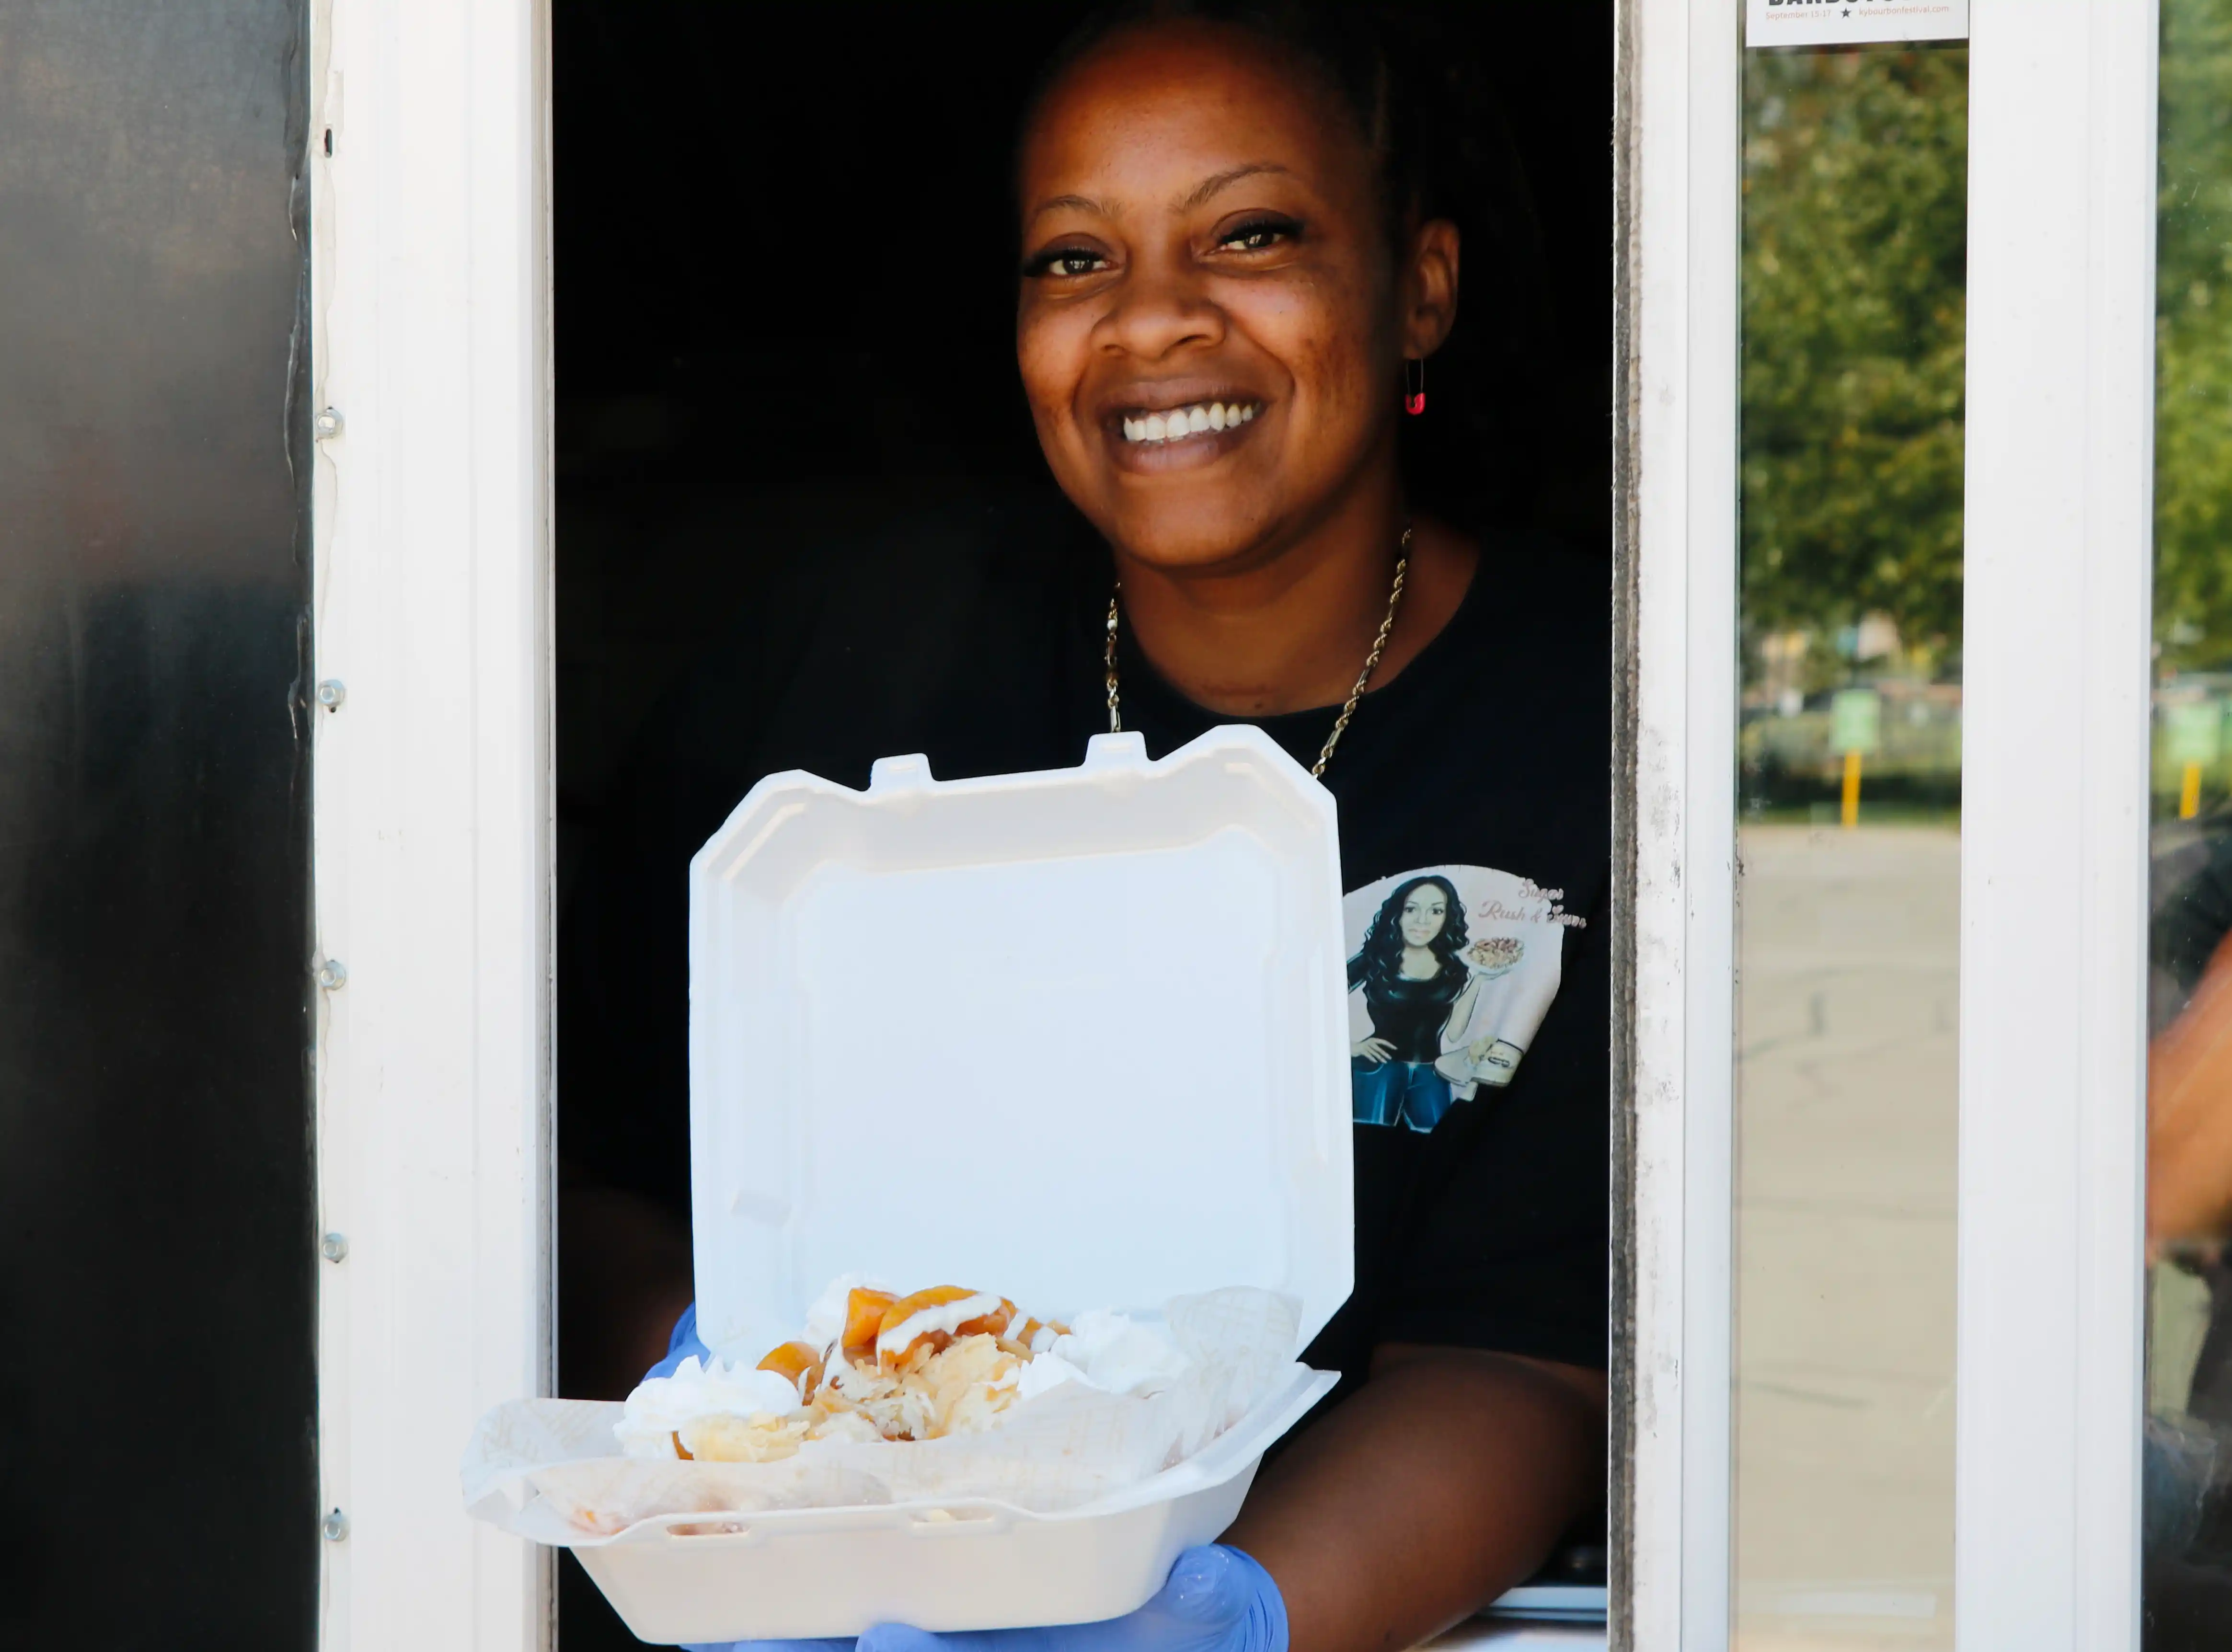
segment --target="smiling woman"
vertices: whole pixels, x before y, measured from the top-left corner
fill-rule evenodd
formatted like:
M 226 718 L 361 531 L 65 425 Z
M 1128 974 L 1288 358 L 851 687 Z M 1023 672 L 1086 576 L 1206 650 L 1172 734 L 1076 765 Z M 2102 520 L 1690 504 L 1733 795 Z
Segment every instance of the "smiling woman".
M 1521 370 L 1557 329 L 1513 295 L 1548 291 L 1533 211 L 1452 9 L 1162 3 L 1094 14 L 1051 53 L 1014 126 L 1012 216 L 965 249 L 1013 256 L 1013 366 L 1035 440 L 1031 484 L 951 463 L 908 476 L 854 451 L 834 466 L 889 506 L 832 524 L 841 489 L 788 518 L 730 501 L 689 536 L 771 572 L 654 711 L 602 797 L 561 909 L 562 1283 L 568 1391 L 621 1393 L 657 1356 L 689 1294 L 684 865 L 759 776 L 795 767 L 858 785 L 876 756 L 923 751 L 939 778 L 1074 765 L 1088 735 L 1119 719 L 1158 757 L 1219 722 L 1252 721 L 1318 773 L 1338 800 L 1351 968 L 1356 1169 L 1355 1292 L 1305 1356 L 1344 1377 L 1332 1401 L 1262 1474 L 1223 1547 L 1184 1575 L 1234 1610 L 1206 1644 L 1324 1649 L 1418 1641 L 1533 1574 L 1567 1532 L 1600 1543 L 1605 1440 L 1610 660 L 1603 522 L 1578 548 L 1534 528 L 1484 427 L 1555 431 L 1558 385 L 1596 376 L 1576 449 L 1603 428 L 1600 347 L 1573 347 L 1572 380 Z M 1007 378 L 996 340 L 923 317 L 978 313 L 883 291 L 851 317 L 899 340 L 849 394 L 851 440 L 906 425 L 878 399 Z M 984 1079 L 1065 1105 L 1063 1071 L 1009 1058 L 1002 1017 L 1072 1016 L 1077 1046 L 1153 1030 L 1096 1025 L 1090 1006 L 986 1005 Z M 1442 352 L 1462 358 L 1437 442 L 1405 442 L 1406 383 Z M 964 216 L 942 195 L 885 271 L 931 282 Z M 1469 236 L 1483 275 L 1483 320 L 1461 327 L 1460 274 Z M 1151 1608 L 1142 1645 L 1184 1642 Z M 864 1073 L 912 1111 L 905 1074 Z M 1074 944 L 1049 914 L 1040 943 Z M 695 1347 L 685 1315 L 669 1355 Z
M 1060 485 L 1110 545 L 1142 645 L 1172 684 L 1210 709 L 1259 716 L 1340 701 L 1377 626 L 1405 515 L 1394 437 L 1405 362 L 1429 357 L 1447 338 L 1457 308 L 1460 232 L 1428 206 L 1386 130 L 1385 81 L 1352 88 L 1332 66 L 1385 60 L 1333 22 L 1244 26 L 1239 9 L 1139 7 L 1097 21 L 1064 53 L 1032 104 L 1017 161 L 1025 255 L 1017 325 L 1018 366 L 1043 450 Z M 1470 579 L 1478 549 L 1464 537 L 1429 523 L 1410 547 L 1409 602 L 1379 670 L 1391 679 L 1445 625 Z

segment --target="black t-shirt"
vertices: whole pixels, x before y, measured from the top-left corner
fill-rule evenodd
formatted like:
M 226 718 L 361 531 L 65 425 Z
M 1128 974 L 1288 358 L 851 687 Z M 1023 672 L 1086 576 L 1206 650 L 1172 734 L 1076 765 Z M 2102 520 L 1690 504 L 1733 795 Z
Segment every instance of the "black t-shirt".
M 1307 1357 L 1358 1381 L 1382 1341 L 1493 1349 L 1600 1368 L 1606 1359 L 1609 1160 L 1609 581 L 1606 567 L 1543 538 L 1488 533 L 1473 586 L 1446 629 L 1392 683 L 1365 696 L 1323 778 L 1339 801 L 1355 1107 L 1356 1289 Z M 587 868 L 561 916 L 561 1151 L 572 1174 L 635 1189 L 688 1210 L 685 865 L 762 774 L 800 768 L 858 787 L 878 756 L 922 751 L 940 779 L 1075 765 L 1107 719 L 1100 658 L 1110 567 L 1063 515 L 998 509 L 799 559 L 654 716 L 633 772 L 600 820 Z M 1124 722 L 1158 756 L 1227 719 L 1184 700 L 1126 642 L 1120 658 Z M 1256 721 L 1306 767 L 1314 761 L 1336 713 L 1332 708 Z

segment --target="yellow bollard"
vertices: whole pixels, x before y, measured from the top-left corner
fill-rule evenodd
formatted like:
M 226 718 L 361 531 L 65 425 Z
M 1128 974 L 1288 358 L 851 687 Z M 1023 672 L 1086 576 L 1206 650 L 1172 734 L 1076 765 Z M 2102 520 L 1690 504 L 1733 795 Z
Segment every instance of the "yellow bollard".
M 2202 764 L 2190 761 L 2183 765 L 2179 807 L 2179 819 L 2190 820 L 2197 814 L 2201 787 Z
M 1859 819 L 1862 757 L 1858 750 L 1845 753 L 1842 792 L 1841 820 L 1844 828 L 1856 827 Z

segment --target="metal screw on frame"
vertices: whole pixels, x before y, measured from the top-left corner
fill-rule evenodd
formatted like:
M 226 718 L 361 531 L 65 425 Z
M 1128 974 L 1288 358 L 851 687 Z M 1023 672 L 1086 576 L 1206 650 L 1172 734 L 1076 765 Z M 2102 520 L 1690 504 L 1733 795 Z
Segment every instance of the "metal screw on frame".
M 347 969 L 339 959 L 328 958 L 319 965 L 315 977 L 320 987 L 329 991 L 340 988 L 347 980 Z
M 315 696 L 317 704 L 322 708 L 330 710 L 339 709 L 347 696 L 345 684 L 338 678 L 321 680 L 315 687 Z
M 344 428 L 344 418 L 339 410 L 329 406 L 320 411 L 315 417 L 314 427 L 316 437 L 321 440 L 339 436 Z
M 349 1523 L 345 1514 L 337 1507 L 329 1512 L 321 1521 L 321 1532 L 325 1539 L 334 1542 L 344 1540 L 349 1533 Z
M 323 1236 L 320 1247 L 321 1256 L 330 1263 L 340 1263 L 348 1255 L 349 1245 L 347 1237 L 339 1232 L 329 1232 Z

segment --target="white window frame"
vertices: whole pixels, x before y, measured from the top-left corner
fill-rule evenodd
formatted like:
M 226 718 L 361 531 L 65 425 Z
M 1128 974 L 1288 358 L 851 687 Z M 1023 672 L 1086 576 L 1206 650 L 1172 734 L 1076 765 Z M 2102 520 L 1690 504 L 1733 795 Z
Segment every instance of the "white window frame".
M 1616 857 L 1630 893 L 1633 1005 L 1626 1054 L 1628 1201 L 1619 1249 L 1632 1338 L 1615 1398 L 1613 1647 L 1725 1649 L 1729 1643 L 1731 1454 L 1736 719 L 1738 699 L 1736 594 L 1742 65 L 1738 0 L 1629 0 L 1621 15 L 1622 315 L 1619 413 L 1626 513 L 1619 526 L 1624 594 L 1632 604 L 1632 683 L 1623 681 L 1622 769 L 1632 773 Z
M 2157 12 L 2154 0 L 1973 0 L 1971 38 L 1955 1628 L 1960 1645 L 2111 1652 L 2137 1647 Z M 1740 96 L 1733 0 L 1632 0 L 1623 23 L 1626 274 L 1621 409 L 1634 680 L 1624 731 L 1632 763 L 1632 1202 L 1622 1259 L 1632 1282 L 1632 1362 L 1617 1436 L 1626 1598 L 1615 1603 L 1615 1645 L 1720 1652 L 1729 1644 L 1735 635 Z
M 319 441 L 313 494 L 315 674 L 345 690 L 338 709 L 313 712 L 315 945 L 347 975 L 322 997 L 315 1054 L 320 1225 L 347 1238 L 344 1259 L 319 1265 L 319 1461 L 324 1506 L 346 1518 L 346 1535 L 324 1542 L 320 1644 L 325 1652 L 539 1652 L 555 1642 L 548 1554 L 464 1516 L 457 1469 L 471 1423 L 488 1406 L 552 1384 L 551 872 L 553 833 L 547 8 L 542 0 L 313 0 L 310 35 L 313 395 L 341 424 Z
M 314 815 L 316 947 L 347 979 L 324 994 L 315 1053 L 321 1226 L 347 1236 L 344 1260 L 321 1266 L 320 1461 L 325 1501 L 347 1534 L 326 1545 L 321 1646 L 540 1652 L 555 1640 L 548 1557 L 464 1517 L 454 1474 L 464 1435 L 481 1410 L 554 1378 L 551 1125 L 552 747 L 548 0 L 313 0 L 312 380 L 342 424 L 321 441 L 314 481 L 315 676 L 346 685 L 340 709 L 316 716 Z M 1967 771 L 1964 774 L 1957 1608 L 1963 1646 L 2136 1648 L 2139 1147 L 2151 443 L 2155 10 L 2152 0 L 1974 0 L 1971 95 Z M 1619 1272 L 1626 1332 L 1616 1348 L 1613 1645 L 1720 1652 L 1729 1645 L 1740 94 L 1738 0 L 1619 0 L 1620 938 L 1633 1001 L 1623 1019 Z M 2051 964 L 2073 904 L 2085 964 L 2059 975 Z M 2043 681 L 2041 660 L 2083 662 L 2066 680 Z
M 1960 1645 L 2056 1652 L 2135 1652 L 2138 1643 L 2145 924 L 2151 555 L 2157 8 L 2153 0 L 1974 0 L 1971 42 L 1962 915 L 1956 1624 Z

